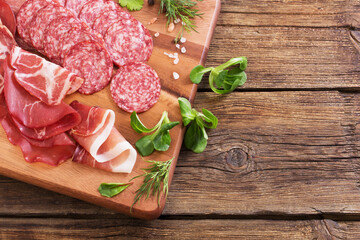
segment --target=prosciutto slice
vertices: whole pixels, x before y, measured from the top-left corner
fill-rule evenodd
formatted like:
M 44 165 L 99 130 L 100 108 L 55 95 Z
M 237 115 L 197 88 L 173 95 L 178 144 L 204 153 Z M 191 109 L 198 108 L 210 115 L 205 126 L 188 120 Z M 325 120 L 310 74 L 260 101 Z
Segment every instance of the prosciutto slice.
M 73 128 L 70 132 L 70 134 L 81 147 L 77 148 L 73 161 L 81 163 L 112 172 L 123 172 L 130 173 L 136 161 L 137 154 L 135 150 L 117 130 L 114 126 L 115 120 L 115 113 L 109 109 L 104 109 L 97 107 L 92 107 L 82 104 L 77 101 L 75 101 L 70 104 L 80 115 L 82 120 L 80 124 Z
M 22 134 L 14 123 L 13 119 L 7 110 L 5 103 L 4 97 L 2 94 L 0 97 L 0 121 L 10 142 L 14 145 L 16 145 L 20 147 L 24 157 L 27 162 L 42 162 L 51 165 L 55 166 L 71 158 L 76 148 L 76 144 L 64 133 L 55 136 L 45 140 L 41 140 L 41 141 L 28 138 Z
M 3 75 L 3 70 L 2 66 L 5 59 L 10 52 L 13 45 L 16 45 L 16 43 L 12 34 L 4 24 L 3 26 L 0 22 L 0 75 L 4 76 Z M 0 94 L 2 91 L 3 85 L 0 85 L 1 89 Z
M 83 79 L 78 77 L 69 71 L 34 54 L 28 52 L 18 47 L 13 47 L 11 51 L 11 60 L 10 64 L 15 70 L 15 78 L 19 84 L 31 94 L 43 102 L 49 105 L 59 105 L 65 96 L 74 92 L 79 89 L 83 82 Z
M 18 127 L 20 132 L 27 137 L 38 140 L 48 139 L 49 138 L 64 132 L 79 124 L 81 120 L 80 115 L 72 108 L 63 102 L 57 105 L 53 106 L 48 105 L 37 98 L 29 94 L 25 89 L 21 87 L 15 79 L 14 69 L 9 66 L 9 57 L 4 66 L 5 72 L 5 82 L 4 93 L 8 110 L 14 120 L 14 124 Z

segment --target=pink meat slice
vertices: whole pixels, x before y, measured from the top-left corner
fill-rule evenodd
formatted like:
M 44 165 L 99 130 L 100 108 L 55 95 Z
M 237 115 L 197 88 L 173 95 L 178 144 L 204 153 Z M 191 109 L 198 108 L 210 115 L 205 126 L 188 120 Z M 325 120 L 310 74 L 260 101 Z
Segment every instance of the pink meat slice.
M 34 18 L 30 24 L 31 27 L 29 32 L 30 38 L 32 44 L 37 50 L 41 52 L 44 48 L 43 46 L 44 40 L 44 35 L 47 27 L 51 22 L 53 20 L 59 17 L 64 16 L 74 16 L 73 13 L 63 7 L 59 5 L 51 4 L 49 4 L 49 5 L 43 8 L 38 12 L 36 17 Z
M 4 67 L 5 71 L 4 77 L 5 81 L 4 88 L 4 94 L 8 110 L 13 119 L 16 120 L 19 131 L 28 138 L 40 140 L 47 139 L 62 133 L 74 127 L 80 123 L 81 119 L 80 115 L 72 108 L 63 102 L 58 105 L 48 105 L 31 95 L 20 85 L 16 82 L 14 74 L 14 69 L 10 66 L 9 57 L 5 61 Z
M 151 67 L 144 63 L 139 62 L 135 63 L 130 63 L 119 68 L 117 72 L 113 77 L 110 86 L 110 90 L 112 98 L 119 107 L 125 111 L 130 112 L 136 111 L 137 112 L 144 112 L 150 108 L 158 101 L 160 94 L 161 87 L 159 78 L 156 72 Z
M 65 7 L 71 11 L 78 17 L 79 14 L 82 8 L 87 2 L 92 1 L 90 0 L 66 0 Z
M 104 6 L 105 2 L 104 0 L 92 0 L 83 5 L 83 6 L 79 14 L 79 19 L 80 19 L 86 23 L 91 28 L 96 17 L 101 13 L 103 9 L 103 4 Z
M 131 172 L 132 169 L 136 161 L 136 151 L 117 130 L 114 126 L 115 120 L 115 114 L 112 110 L 88 106 L 75 101 L 70 104 L 81 115 L 82 122 L 71 130 L 70 134 L 81 147 L 78 147 L 74 157 L 73 161 L 114 172 Z
M 65 96 L 78 90 L 82 84 L 83 80 L 70 71 L 44 59 L 34 54 L 28 52 L 18 47 L 12 47 L 10 63 L 12 68 L 15 69 L 14 76 L 18 83 L 32 95 L 49 105 L 56 105 L 61 104 Z
M 2 65 L 5 59 L 9 54 L 11 50 L 12 46 L 17 45 L 13 36 L 6 26 L 1 24 L 0 25 L 0 76 L 3 76 L 3 70 Z M 1 89 L 2 91 L 2 87 L 0 87 Z M 0 92 L 1 94 L 1 90 Z
M 133 17 L 127 12 L 123 11 L 119 9 L 114 9 L 116 10 L 111 10 L 104 12 L 99 16 L 95 19 L 93 26 L 92 25 L 93 30 L 104 36 L 109 27 L 114 23 L 118 21 L 123 20 L 133 19 Z
M 20 36 L 27 44 L 31 44 L 29 33 L 29 31 L 31 28 L 30 24 L 33 19 L 38 11 L 49 4 L 54 4 L 59 3 L 55 0 L 27 0 L 21 7 L 17 15 L 17 30 Z
M 113 64 L 110 56 L 104 47 L 95 41 L 84 41 L 74 46 L 67 55 L 64 61 L 64 67 L 79 76 L 84 79 L 84 83 L 82 85 L 79 89 L 79 92 L 85 94 L 91 94 L 101 90 L 110 82 L 111 77 L 113 69 Z
M 108 50 L 115 64 L 119 66 L 122 66 L 128 63 L 135 62 L 143 62 L 148 60 L 151 55 L 153 47 L 153 42 L 150 33 L 146 29 L 140 22 L 135 19 L 127 19 L 116 22 L 109 27 L 104 37 L 105 43 Z
M 81 27 L 81 23 L 80 22 L 76 17 L 72 16 L 63 16 L 58 18 L 57 18 L 51 22 L 47 28 L 44 38 L 44 51 L 47 57 L 52 61 L 56 63 L 60 63 L 59 52 L 59 46 L 62 39 L 66 34 L 68 32 L 75 26 Z

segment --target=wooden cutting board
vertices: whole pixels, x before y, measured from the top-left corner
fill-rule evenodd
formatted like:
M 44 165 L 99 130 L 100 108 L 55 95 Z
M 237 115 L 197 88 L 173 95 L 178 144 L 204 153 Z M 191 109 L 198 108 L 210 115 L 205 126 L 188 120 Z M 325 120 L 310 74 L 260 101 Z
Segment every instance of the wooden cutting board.
M 9 142 L 3 130 L 0 126 L 0 174 L 89 202 L 142 219 L 153 219 L 159 217 L 165 205 L 166 198 L 162 195 L 159 207 L 155 197 L 140 200 L 133 208 L 130 214 L 130 210 L 136 191 L 140 186 L 143 179 L 139 178 L 133 181 L 134 183 L 122 193 L 112 198 L 102 197 L 97 190 L 100 184 L 104 182 L 113 182 L 126 183 L 132 178 L 143 173 L 142 168 L 146 168 L 149 164 L 145 160 L 165 161 L 174 157 L 170 172 L 170 184 L 182 143 L 184 131 L 183 126 L 179 125 L 170 131 L 172 142 L 169 150 L 165 152 L 155 152 L 150 156 L 142 158 L 139 154 L 133 170 L 130 174 L 111 173 L 76 163 L 70 160 L 56 167 L 49 166 L 42 163 L 29 163 L 25 162 L 19 147 L 14 146 Z M 159 120 L 163 111 L 168 111 L 170 121 L 181 121 L 181 117 L 177 99 L 180 96 L 188 98 L 192 102 L 198 87 L 190 82 L 189 73 L 194 66 L 204 63 L 220 9 L 220 0 L 209 0 L 198 3 L 199 7 L 204 14 L 201 19 L 196 20 L 198 33 L 185 34 L 187 41 L 183 45 L 186 49 L 186 53 L 182 55 L 172 42 L 181 24 L 177 24 L 174 32 L 168 34 L 166 26 L 166 18 L 162 15 L 158 15 L 159 10 L 158 6 L 149 7 L 146 2 L 142 11 L 130 13 L 141 22 L 151 31 L 153 37 L 156 32 L 160 33 L 159 37 L 154 38 L 154 50 L 148 64 L 156 70 L 161 80 L 162 90 L 158 103 L 146 112 L 138 115 L 146 126 L 153 127 Z M 95 105 L 105 108 L 113 109 L 116 114 L 116 121 L 115 126 L 132 145 L 144 135 L 135 132 L 130 125 L 130 114 L 120 110 L 110 97 L 109 86 L 103 90 L 91 96 L 82 95 L 77 93 L 67 97 L 65 101 L 69 103 L 75 99 L 89 105 Z M 173 60 L 164 54 L 164 52 L 171 53 L 178 52 L 180 61 L 177 65 L 173 65 Z M 9 0 L 9 5 L 14 6 L 13 10 L 17 13 L 17 7 L 22 5 L 19 1 Z M 175 81 L 172 75 L 174 71 L 180 74 L 180 78 Z M 157 22 L 149 25 L 150 20 L 157 17 Z M 38 196 L 40 202 L 42 196 Z

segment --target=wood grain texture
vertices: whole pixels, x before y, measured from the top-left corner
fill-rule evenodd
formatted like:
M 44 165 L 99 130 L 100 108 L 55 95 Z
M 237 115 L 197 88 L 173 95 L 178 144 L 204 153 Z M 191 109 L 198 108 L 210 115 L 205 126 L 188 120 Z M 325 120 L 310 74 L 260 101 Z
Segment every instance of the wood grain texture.
M 151 197 L 146 201 L 140 201 L 130 210 L 136 194 L 142 183 L 142 178 L 136 178 L 131 186 L 119 196 L 108 198 L 102 197 L 97 190 L 100 184 L 104 182 L 119 183 L 125 183 L 134 177 L 143 174 L 143 169 L 149 165 L 145 160 L 165 161 L 174 158 L 169 175 L 169 185 L 171 182 L 177 159 L 182 143 L 183 129 L 180 124 L 171 130 L 172 143 L 167 152 L 157 152 L 148 157 L 142 158 L 139 153 L 132 173 L 127 174 L 111 173 L 68 161 L 55 168 L 42 163 L 26 163 L 20 149 L 9 142 L 3 129 L 0 130 L 0 152 L 4 153 L 0 157 L 0 174 L 26 182 L 105 207 L 136 217 L 146 219 L 154 219 L 160 215 L 164 207 L 166 197 L 162 196 L 159 203 L 155 197 Z M 154 126 L 164 111 L 168 111 L 171 121 L 181 121 L 177 97 L 182 96 L 194 101 L 197 86 L 192 84 L 188 76 L 192 68 L 205 60 L 214 28 L 220 8 L 220 0 L 211 0 L 198 6 L 204 9 L 204 18 L 197 22 L 199 32 L 192 35 L 186 35 L 188 50 L 186 54 L 179 53 L 183 56 L 176 68 L 172 62 L 163 52 L 176 51 L 173 39 L 180 27 L 180 23 L 172 34 L 168 33 L 164 27 L 166 17 L 162 15 L 158 17 L 158 8 L 145 5 L 141 11 L 134 13 L 134 16 L 147 26 L 152 33 L 159 32 L 160 36 L 154 39 L 154 53 L 148 62 L 159 74 L 162 88 L 159 100 L 150 110 L 139 115 L 146 126 Z M 74 100 L 91 105 L 114 110 L 116 117 L 115 126 L 130 144 L 134 145 L 137 140 L 141 138 L 142 134 L 138 134 L 130 127 L 130 114 L 119 109 L 113 101 L 108 87 L 98 93 L 87 96 L 76 93 L 63 99 L 67 104 Z M 182 77 L 176 81 L 179 87 L 174 84 L 175 80 L 170 78 L 173 71 L 177 71 Z M 160 19 L 150 26 L 146 23 L 156 16 Z
M 205 107 L 221 118 L 217 129 L 209 131 L 209 140 L 207 150 L 201 154 L 195 154 L 184 149 L 180 154 L 174 176 L 173 183 L 164 212 L 165 215 L 245 215 L 249 216 L 266 215 L 310 215 L 315 216 L 337 214 L 360 214 L 359 167 L 359 120 L 360 100 L 358 95 L 351 93 L 340 93 L 336 91 L 290 92 L 249 92 L 235 93 L 225 96 L 218 96 L 212 93 L 198 93 L 195 103 L 197 109 Z M 42 214 L 106 214 L 110 212 L 68 198 L 46 193 L 40 189 L 4 179 L 0 186 L 3 197 L 0 201 L 0 213 L 4 215 L 19 214 L 37 215 Z M 38 200 L 42 196 L 48 207 Z
M 343 222 L 339 223 L 329 220 L 287 221 L 255 220 L 198 220 L 195 222 L 187 220 L 158 220 L 147 222 L 129 219 L 102 219 L 102 224 L 99 225 L 99 220 L 91 219 L 59 219 L 55 218 L 43 219 L 32 218 L 26 219 L 13 219 L 3 219 L 0 235 L 0 239 L 24 238 L 39 239 L 87 239 L 91 238 L 110 239 L 220 239 L 297 239 L 302 240 L 309 239 L 343 239 L 343 237 L 351 237 L 352 233 L 348 229 L 358 227 L 360 224 L 356 222 Z M 69 229 L 64 232 L 63 229 Z

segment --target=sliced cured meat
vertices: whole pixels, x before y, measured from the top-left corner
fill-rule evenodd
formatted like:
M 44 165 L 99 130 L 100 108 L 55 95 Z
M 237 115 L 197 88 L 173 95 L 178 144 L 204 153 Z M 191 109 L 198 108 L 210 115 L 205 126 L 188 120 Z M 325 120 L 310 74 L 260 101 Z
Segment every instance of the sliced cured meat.
M 62 37 L 76 25 L 80 27 L 81 24 L 77 18 L 73 16 L 65 16 L 54 19 L 48 26 L 45 33 L 43 47 L 44 45 L 44 51 L 47 57 L 52 61 L 56 63 L 60 63 L 59 52 L 59 47 Z
M 102 12 L 103 6 L 105 4 L 105 0 L 91 0 L 84 4 L 79 14 L 79 18 L 83 21 L 89 26 L 92 27 L 94 21 L 96 17 L 98 17 L 101 12 Z
M 92 155 L 79 145 L 78 145 L 76 149 L 73 157 L 73 161 L 79 163 L 87 165 L 96 168 L 111 172 L 120 173 L 129 173 L 132 171 L 133 165 L 127 161 L 125 160 L 129 158 L 130 152 L 131 154 L 130 150 L 125 151 L 117 157 L 109 161 L 101 163 L 96 161 L 97 160 L 91 156 Z
M 10 63 L 12 68 L 15 69 L 14 76 L 17 81 L 25 90 L 45 103 L 49 105 L 56 105 L 61 104 L 66 94 L 70 94 L 78 90 L 82 84 L 83 80 L 70 71 L 29 52 L 25 51 L 18 47 L 13 47 L 11 51 L 11 55 Z
M 140 22 L 135 19 L 121 20 L 111 25 L 108 29 L 104 37 L 105 43 L 108 50 L 115 64 L 119 66 L 122 66 L 128 63 L 135 62 L 142 62 L 148 60 L 152 52 L 153 44 L 152 39 L 150 34 Z
M 41 9 L 51 3 L 57 3 L 57 1 L 55 0 L 27 0 L 21 7 L 17 15 L 17 30 L 20 36 L 25 42 L 29 44 L 30 40 L 29 31 L 31 28 L 29 25 L 33 19 L 36 15 L 35 13 L 36 13 Z
M 61 6 L 65 7 L 66 0 L 58 0 L 58 1 Z
M 74 138 L 76 142 L 84 148 L 89 154 L 84 153 L 80 148 L 75 156 L 74 161 L 97 167 L 115 172 L 131 172 L 132 169 L 136 161 L 136 151 L 114 127 L 115 119 L 115 113 L 109 109 L 104 109 L 97 107 L 91 107 L 80 103 L 74 100 L 70 105 L 79 112 L 82 120 L 80 124 L 75 127 L 70 131 L 70 135 Z M 92 160 L 93 157 L 97 163 Z
M 62 39 L 59 46 L 59 56 L 61 65 L 63 65 L 65 57 L 73 46 L 84 41 L 89 41 L 94 40 L 98 42 L 99 42 L 99 38 L 95 35 L 91 34 L 89 31 L 76 27 L 74 27 L 67 33 L 65 35 Z
M 17 45 L 13 36 L 6 26 L 0 24 L 0 76 L 3 75 L 3 70 L 2 65 L 5 59 L 10 52 L 12 47 L 12 46 Z
M 80 11 L 85 4 L 91 0 L 66 0 L 65 7 L 71 11 L 76 15 L 74 16 L 78 16 L 80 12 Z
M 0 0 L 0 23 L 4 25 L 9 29 L 13 36 L 15 36 L 16 27 L 16 23 L 14 14 L 10 7 L 4 0 Z
M 20 126 L 19 129 L 22 134 L 30 138 L 40 140 L 49 138 L 64 132 L 79 124 L 81 120 L 80 115 L 75 110 L 65 103 L 53 106 L 48 105 L 31 95 L 16 82 L 14 75 L 14 70 L 10 65 L 9 58 L 8 56 L 4 64 L 4 77 L 5 81 L 4 88 L 4 93 L 7 107 L 9 112 L 13 119 L 17 121 L 17 125 Z
M 57 18 L 57 17 L 66 16 L 74 16 L 73 13 L 67 10 L 63 7 L 57 3 L 58 4 L 50 4 L 43 8 L 38 12 L 36 17 L 32 20 L 31 25 L 29 32 L 30 39 L 33 46 L 39 51 L 43 50 L 44 34 L 47 27 L 51 22 L 53 20 Z
M 156 72 L 149 66 L 147 64 L 138 62 L 139 63 L 131 63 L 121 67 L 113 77 L 110 85 L 110 89 L 112 98 L 119 107 L 125 111 L 130 112 L 136 111 L 137 112 L 144 112 L 150 108 L 158 101 L 160 94 L 161 87 L 159 78 Z
M 111 59 L 108 53 L 105 48 L 95 41 L 84 41 L 74 46 L 67 55 L 64 61 L 64 67 L 84 79 L 84 83 L 82 85 L 79 89 L 79 92 L 85 94 L 91 94 L 101 90 L 110 82 L 111 77 L 113 69 L 113 64 Z
M 104 12 L 98 17 L 96 18 L 92 27 L 94 31 L 95 31 L 104 36 L 109 27 L 114 23 L 120 20 L 124 20 L 133 19 L 133 17 L 127 12 L 118 9 L 114 10 L 111 10 Z

